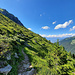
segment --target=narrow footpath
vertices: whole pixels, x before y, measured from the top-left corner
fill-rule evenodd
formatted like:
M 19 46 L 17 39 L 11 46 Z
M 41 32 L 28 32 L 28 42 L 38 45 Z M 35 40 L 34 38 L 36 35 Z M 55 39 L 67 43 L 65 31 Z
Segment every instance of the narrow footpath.
M 18 75 L 34 75 L 35 71 L 35 70 L 30 63 L 29 60 L 28 56 L 24 53 L 23 49 L 22 48 L 22 52 L 24 56 L 24 60 L 22 60 L 22 61 L 18 66 Z

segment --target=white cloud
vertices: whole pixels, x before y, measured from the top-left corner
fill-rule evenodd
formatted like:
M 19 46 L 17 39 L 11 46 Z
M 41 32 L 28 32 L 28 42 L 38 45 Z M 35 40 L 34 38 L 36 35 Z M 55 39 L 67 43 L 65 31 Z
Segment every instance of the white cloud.
M 45 26 L 43 27 L 41 28 L 43 29 L 49 29 L 51 27 Z
M 72 23 L 74 22 L 72 20 L 68 20 L 70 21 L 63 23 L 65 24 L 59 24 L 53 29 L 65 28 Z
M 56 21 L 52 23 L 53 24 L 57 23 L 56 22 Z
M 74 25 L 71 29 L 70 27 L 70 31 L 75 30 L 75 26 Z
M 51 38 L 56 37 L 70 37 L 75 36 L 75 34 L 71 33 L 69 34 L 65 33 L 67 34 L 63 34 L 55 35 L 48 35 L 42 34 L 44 35 L 39 34 L 43 37 Z
M 31 30 L 33 29 L 29 28 L 27 29 Z

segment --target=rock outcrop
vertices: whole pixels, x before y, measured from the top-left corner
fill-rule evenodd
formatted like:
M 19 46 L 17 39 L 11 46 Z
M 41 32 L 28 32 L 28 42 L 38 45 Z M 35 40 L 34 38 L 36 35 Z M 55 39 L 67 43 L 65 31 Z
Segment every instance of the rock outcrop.
M 33 67 L 31 70 L 26 72 L 26 75 L 33 75 L 35 73 L 35 69 Z
M 0 73 L 2 73 L 6 75 L 11 71 L 12 68 L 9 64 L 3 68 L 0 68 Z

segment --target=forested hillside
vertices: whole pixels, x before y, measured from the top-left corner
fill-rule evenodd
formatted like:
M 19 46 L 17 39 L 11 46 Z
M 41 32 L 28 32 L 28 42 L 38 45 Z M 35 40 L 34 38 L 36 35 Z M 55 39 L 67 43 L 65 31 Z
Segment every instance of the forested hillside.
M 22 50 L 28 55 L 29 59 L 29 60 L 31 63 L 33 67 L 36 71 L 36 75 L 74 75 L 75 71 L 75 61 L 70 54 L 70 53 L 67 52 L 64 48 L 65 47 L 59 46 L 59 42 L 56 43 L 52 43 L 39 35 L 29 30 L 23 26 L 20 25 L 9 19 L 9 18 L 5 16 L 1 13 L 0 14 L 0 63 L 1 61 L 6 62 L 12 66 L 12 70 L 10 71 L 8 75 L 18 75 L 18 65 L 24 58 L 24 54 L 23 56 Z M 11 59 L 9 60 L 7 60 L 7 56 L 10 54 L 11 55 Z M 15 58 L 14 56 L 16 52 L 19 58 Z M 2 67 L 4 66 L 0 66 L 0 68 Z M 2 75 L 1 73 L 0 75 Z
M 64 46 L 66 50 L 67 51 L 73 53 L 71 54 L 75 54 L 75 36 L 71 37 L 64 39 L 60 41 L 60 45 Z

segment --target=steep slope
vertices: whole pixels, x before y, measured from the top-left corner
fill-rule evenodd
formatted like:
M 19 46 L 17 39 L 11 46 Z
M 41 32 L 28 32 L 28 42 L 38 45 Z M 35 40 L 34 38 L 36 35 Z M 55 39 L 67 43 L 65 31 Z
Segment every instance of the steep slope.
M 23 54 L 24 51 L 27 56 L 28 54 L 29 60 L 29 61 L 33 67 L 36 71 L 36 75 L 74 75 L 75 71 L 75 61 L 71 56 L 70 54 L 66 52 L 64 48 L 61 45 L 60 47 L 58 42 L 53 44 L 54 43 L 52 43 L 39 35 L 35 33 L 34 33 L 23 26 L 19 25 L 11 20 L 7 17 L 0 13 L 0 64 L 3 60 L 3 62 L 7 62 L 8 65 L 9 63 L 12 67 L 12 68 L 11 72 L 7 75 L 18 75 L 18 69 L 19 71 L 18 67 L 20 63 L 24 60 L 25 60 L 24 56 L 24 52 Z M 0 65 L 0 69 L 2 67 L 6 66 L 6 64 L 3 66 L 4 65 Z M 31 69 L 27 69 L 28 72 Z M 23 49 L 23 53 L 22 51 Z M 0 75 L 2 75 L 1 73 Z
M 17 17 L 16 17 L 12 14 L 7 11 L 8 10 L 2 9 L 0 7 L 0 13 L 1 13 L 10 19 L 18 24 L 23 26 L 23 24 L 19 21 Z
M 75 36 L 74 36 L 72 37 L 71 37 L 64 39 L 60 41 L 60 45 L 64 46 L 64 48 L 67 49 L 65 50 L 69 52 L 70 50 L 72 54 L 75 54 Z

